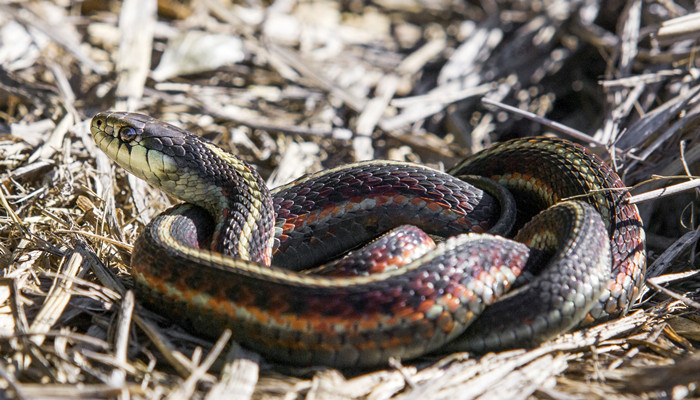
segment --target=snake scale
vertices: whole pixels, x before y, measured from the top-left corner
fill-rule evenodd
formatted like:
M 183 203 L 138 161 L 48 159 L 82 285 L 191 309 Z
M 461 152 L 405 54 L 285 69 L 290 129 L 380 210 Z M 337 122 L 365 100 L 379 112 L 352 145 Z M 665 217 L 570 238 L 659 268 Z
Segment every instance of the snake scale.
M 361 162 L 310 174 L 270 192 L 253 167 L 209 142 L 182 129 L 142 114 L 106 111 L 93 117 L 90 130 L 99 148 L 126 170 L 185 202 L 155 216 L 135 242 L 131 266 L 138 298 L 151 308 L 204 335 L 214 337 L 229 327 L 235 339 L 269 358 L 298 365 L 320 364 L 341 367 L 384 365 L 391 357 L 409 359 L 444 348 L 480 352 L 535 345 L 568 329 L 625 313 L 638 294 L 645 268 L 644 230 L 636 206 L 625 204 L 627 193 L 616 172 L 582 146 L 554 138 L 526 138 L 500 143 L 461 162 L 446 173 L 419 165 L 392 161 Z M 515 224 L 515 239 L 503 238 Z M 301 271 L 340 258 L 310 272 Z M 427 234 L 446 239 L 434 243 Z

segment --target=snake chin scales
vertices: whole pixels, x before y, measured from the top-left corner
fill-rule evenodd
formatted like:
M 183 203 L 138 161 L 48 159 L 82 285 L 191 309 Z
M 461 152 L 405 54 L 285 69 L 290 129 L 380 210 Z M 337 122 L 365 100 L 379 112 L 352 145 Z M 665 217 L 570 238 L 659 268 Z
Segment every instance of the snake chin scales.
M 626 188 L 613 169 L 585 148 L 559 138 L 525 138 L 499 143 L 462 161 L 446 173 L 415 164 L 380 160 L 349 164 L 310 174 L 270 192 L 255 169 L 234 155 L 185 130 L 141 114 L 106 111 L 93 117 L 90 130 L 97 146 L 121 167 L 184 202 L 156 216 L 143 230 L 134 244 L 131 268 L 139 301 L 196 333 L 212 338 L 229 328 L 235 340 L 273 360 L 291 364 L 360 367 L 383 365 L 391 358 L 410 359 L 432 352 L 459 351 L 484 352 L 535 346 L 565 331 L 625 314 L 639 294 L 646 266 L 644 231 L 637 207 L 626 203 Z M 514 231 L 513 239 L 501 237 Z M 446 238 L 435 243 L 430 237 Z

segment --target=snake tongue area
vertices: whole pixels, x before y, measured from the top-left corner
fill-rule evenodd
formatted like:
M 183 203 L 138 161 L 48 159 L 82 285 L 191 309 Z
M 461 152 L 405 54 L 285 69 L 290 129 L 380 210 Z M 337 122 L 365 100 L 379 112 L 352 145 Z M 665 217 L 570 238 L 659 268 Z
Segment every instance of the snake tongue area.
M 513 215 L 515 211 L 502 187 L 487 193 L 452 176 L 413 164 L 384 161 L 357 163 L 305 176 L 270 193 L 257 173 L 241 160 L 192 134 L 149 117 L 127 113 L 100 113 L 93 118 L 91 130 L 98 146 L 121 166 L 185 202 L 155 217 L 137 239 L 132 256 L 132 272 L 140 301 L 205 336 L 215 337 L 229 327 L 235 339 L 270 358 L 289 363 L 349 367 L 385 364 L 390 357 L 409 359 L 437 349 L 455 339 L 455 349 L 484 350 L 535 344 L 575 325 L 588 313 L 589 318 L 624 312 L 636 294 L 644 267 L 643 233 L 636 209 L 621 205 L 622 194 L 590 196 L 589 203 L 563 201 L 538 215 L 515 236 L 522 243 L 487 234 L 460 233 L 466 231 L 484 232 L 495 227 L 509 232 L 509 218 L 499 219 L 498 214 Z M 618 178 L 603 162 L 569 142 L 541 139 L 508 143 L 463 162 L 452 171 L 453 175 L 478 174 L 497 180 L 525 198 L 520 205 L 545 207 L 573 195 L 588 194 L 590 190 L 623 187 Z M 381 272 L 349 277 L 308 275 L 284 268 L 311 267 L 401 224 L 409 223 L 449 238 L 421 255 L 409 257 L 406 266 L 377 269 Z M 540 252 L 550 255 L 537 280 L 506 295 L 523 269 L 532 268 Z M 392 245 L 379 239 L 365 251 L 353 252 L 349 257 L 361 257 Z M 540 174 L 560 173 L 565 177 L 553 179 Z M 524 168 L 519 173 L 509 169 L 508 164 Z M 467 328 L 486 307 L 485 315 Z M 201 248 L 211 237 L 211 249 Z M 274 265 L 269 265 L 274 250 Z

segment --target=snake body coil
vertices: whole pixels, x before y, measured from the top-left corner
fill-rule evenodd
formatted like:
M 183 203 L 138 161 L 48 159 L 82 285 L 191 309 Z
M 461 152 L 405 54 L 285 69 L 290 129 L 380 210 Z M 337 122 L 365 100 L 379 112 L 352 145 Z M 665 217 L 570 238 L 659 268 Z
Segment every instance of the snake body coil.
M 411 358 L 437 349 L 450 342 L 459 349 L 486 350 L 536 344 L 583 321 L 625 312 L 638 290 L 645 263 L 642 224 L 635 207 L 621 204 L 626 194 L 606 189 L 623 187 L 612 170 L 581 147 L 561 140 L 539 139 L 506 142 L 456 166 L 449 175 L 414 164 L 380 161 L 353 164 L 306 176 L 270 193 L 257 173 L 241 160 L 196 136 L 149 117 L 130 113 L 101 113 L 92 118 L 91 131 L 98 146 L 124 168 L 186 202 L 163 213 L 150 222 L 135 244 L 131 266 L 139 299 L 200 333 L 213 337 L 226 328 L 232 329 L 235 339 L 269 357 L 289 363 L 341 366 L 365 366 L 385 363 L 390 357 Z M 393 244 L 393 240 L 382 238 L 351 254 L 342 262 L 357 265 L 369 253 L 392 259 L 406 247 L 421 248 L 402 266 L 370 271 L 364 276 L 322 276 L 293 271 L 323 263 L 402 224 L 416 225 L 427 232 L 449 238 L 435 246 Z M 482 174 L 510 187 L 527 207 L 548 208 L 519 230 L 515 241 L 481 232 L 507 233 L 510 219 L 501 217 L 516 212 L 508 197 L 488 183 L 478 183 L 486 192 L 457 178 L 467 174 Z M 539 272 L 534 281 L 498 303 L 524 270 Z M 585 195 L 581 201 L 560 201 L 574 195 Z M 420 236 L 407 229 L 396 235 Z

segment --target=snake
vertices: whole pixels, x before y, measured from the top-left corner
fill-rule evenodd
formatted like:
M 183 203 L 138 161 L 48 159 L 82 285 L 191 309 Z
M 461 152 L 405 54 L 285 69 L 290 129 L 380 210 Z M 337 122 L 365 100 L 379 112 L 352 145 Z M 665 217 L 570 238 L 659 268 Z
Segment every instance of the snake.
M 646 264 L 643 224 L 636 206 L 627 203 L 628 191 L 613 169 L 583 146 L 552 137 L 521 138 L 498 143 L 460 162 L 446 172 L 413 163 L 379 160 L 352 163 L 309 174 L 270 191 L 254 167 L 204 138 L 150 116 L 126 112 L 100 112 L 91 119 L 90 130 L 96 145 L 122 168 L 183 202 L 155 216 L 137 237 L 131 256 L 131 272 L 138 301 L 195 333 L 214 338 L 228 328 L 235 340 L 277 362 L 299 365 L 324 365 L 342 368 L 384 366 L 391 358 L 407 360 L 444 350 L 479 353 L 537 345 L 565 331 L 625 314 L 640 292 Z M 379 268 L 371 257 L 384 261 Z

